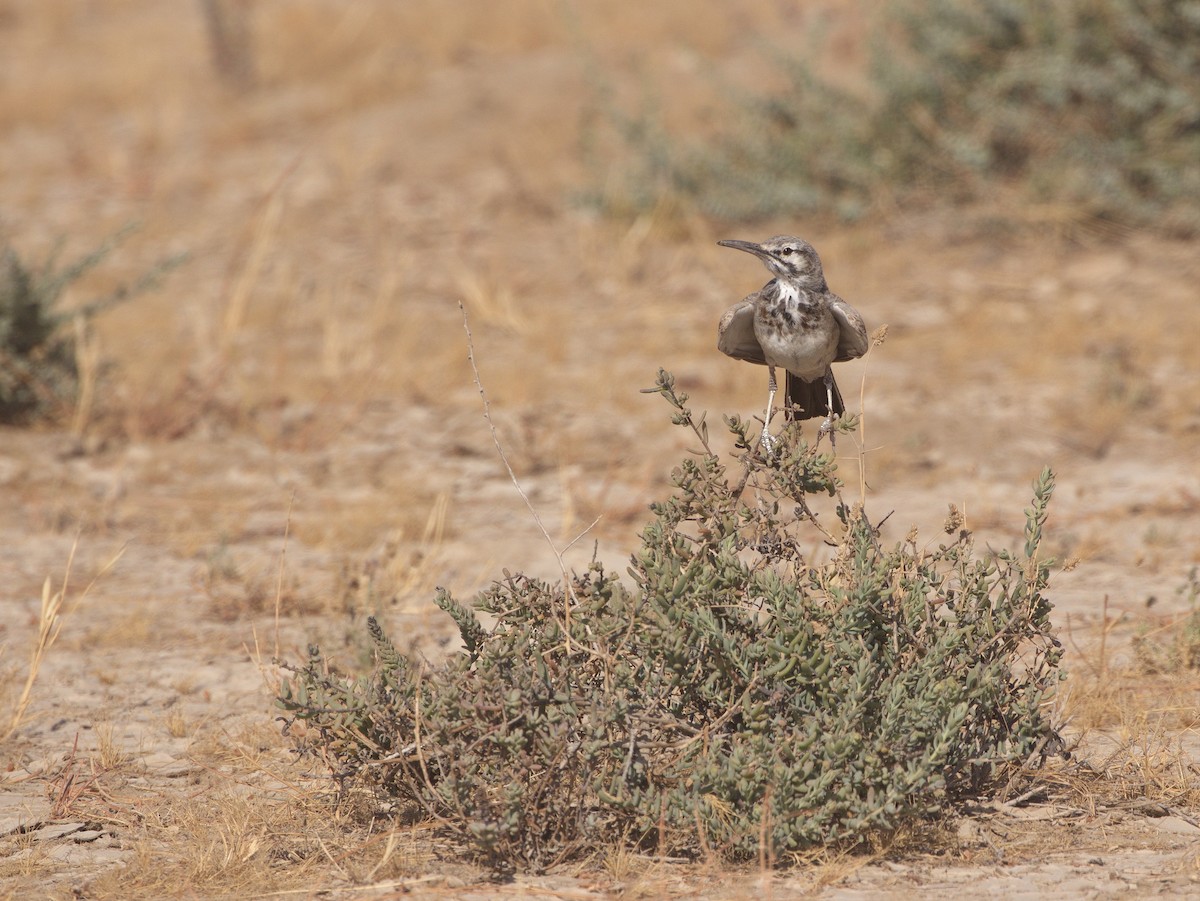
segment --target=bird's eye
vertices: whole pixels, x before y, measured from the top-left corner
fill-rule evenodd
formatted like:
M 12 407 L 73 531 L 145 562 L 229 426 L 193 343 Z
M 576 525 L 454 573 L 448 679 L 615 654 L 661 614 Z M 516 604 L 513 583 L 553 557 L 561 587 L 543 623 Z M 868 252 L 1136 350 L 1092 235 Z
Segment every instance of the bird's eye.
M 788 246 L 781 249 L 780 253 L 785 256 L 790 255 L 795 252 L 795 248 Z

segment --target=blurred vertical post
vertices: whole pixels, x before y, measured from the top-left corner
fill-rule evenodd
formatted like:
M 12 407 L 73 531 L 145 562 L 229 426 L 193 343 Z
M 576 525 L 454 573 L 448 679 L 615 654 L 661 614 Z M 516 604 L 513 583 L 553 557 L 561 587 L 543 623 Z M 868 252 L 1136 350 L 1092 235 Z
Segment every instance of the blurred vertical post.
M 214 69 L 223 82 L 232 87 L 241 90 L 252 88 L 256 80 L 250 0 L 200 0 L 206 24 Z

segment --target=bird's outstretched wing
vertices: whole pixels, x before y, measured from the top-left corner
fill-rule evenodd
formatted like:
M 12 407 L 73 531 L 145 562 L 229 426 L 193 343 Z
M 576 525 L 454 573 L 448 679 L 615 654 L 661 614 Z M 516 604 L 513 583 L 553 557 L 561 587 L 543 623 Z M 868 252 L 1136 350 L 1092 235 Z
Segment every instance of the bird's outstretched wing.
M 725 354 L 740 360 L 763 365 L 768 364 L 754 332 L 754 321 L 755 301 L 759 294 L 755 293 L 748 296 L 727 310 L 722 317 L 718 326 L 718 349 Z
M 869 339 L 865 323 L 861 314 L 837 295 L 830 294 L 830 306 L 834 316 L 838 323 L 840 332 L 835 363 L 861 357 L 868 351 Z

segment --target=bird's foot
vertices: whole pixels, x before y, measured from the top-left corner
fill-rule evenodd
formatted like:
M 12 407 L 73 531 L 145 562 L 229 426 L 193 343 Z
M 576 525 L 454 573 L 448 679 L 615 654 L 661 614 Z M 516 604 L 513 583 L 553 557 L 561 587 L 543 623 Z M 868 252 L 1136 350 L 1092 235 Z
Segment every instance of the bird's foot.
M 823 436 L 828 434 L 831 446 L 836 446 L 835 433 L 835 421 L 832 414 L 825 418 L 818 430 L 817 439 L 818 444 Z

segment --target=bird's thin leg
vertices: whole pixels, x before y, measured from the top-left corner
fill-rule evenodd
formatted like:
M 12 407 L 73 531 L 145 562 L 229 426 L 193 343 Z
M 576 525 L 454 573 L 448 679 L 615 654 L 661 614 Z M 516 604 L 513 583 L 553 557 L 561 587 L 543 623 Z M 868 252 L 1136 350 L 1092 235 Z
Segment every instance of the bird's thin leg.
M 827 416 L 820 428 L 818 434 L 818 440 L 822 434 L 829 434 L 831 446 L 835 446 L 836 442 L 834 432 L 834 411 L 833 390 L 834 380 L 831 368 L 827 368 L 823 378 L 827 393 Z
M 772 439 L 769 433 L 769 425 L 773 410 L 773 405 L 777 390 L 777 384 L 774 365 L 768 365 L 769 376 L 768 387 L 769 391 L 767 408 L 764 419 L 764 424 L 761 438 L 761 442 L 765 450 L 770 451 L 772 444 Z

